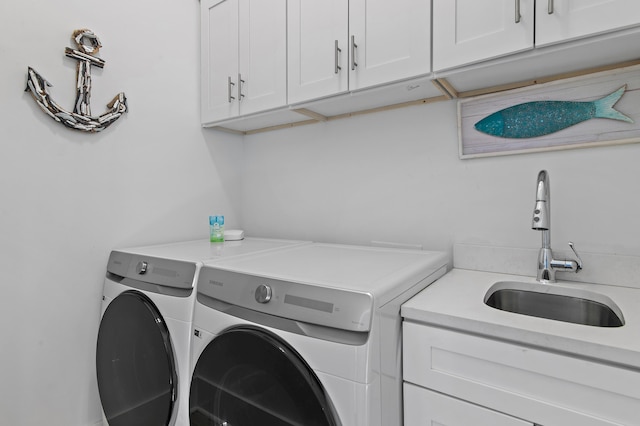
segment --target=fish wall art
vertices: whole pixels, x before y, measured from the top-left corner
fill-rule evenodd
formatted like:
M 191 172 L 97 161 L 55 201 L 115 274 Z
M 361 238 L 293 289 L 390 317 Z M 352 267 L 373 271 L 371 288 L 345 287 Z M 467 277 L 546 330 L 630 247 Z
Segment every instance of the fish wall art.
M 612 93 L 595 101 L 587 102 L 565 101 L 537 101 L 518 104 L 498 111 L 482 119 L 475 124 L 475 129 L 486 134 L 502 138 L 513 139 L 532 138 L 551 134 L 594 118 L 600 118 L 616 120 L 633 123 L 633 119 L 614 109 L 614 106 L 623 95 L 626 89 L 626 85 Z
M 635 143 L 640 142 L 640 60 L 637 64 L 589 73 L 577 73 L 572 77 L 539 83 L 533 81 L 530 85 L 478 96 L 458 99 L 458 121 L 459 155 L 461 159 L 531 153 L 536 152 Z

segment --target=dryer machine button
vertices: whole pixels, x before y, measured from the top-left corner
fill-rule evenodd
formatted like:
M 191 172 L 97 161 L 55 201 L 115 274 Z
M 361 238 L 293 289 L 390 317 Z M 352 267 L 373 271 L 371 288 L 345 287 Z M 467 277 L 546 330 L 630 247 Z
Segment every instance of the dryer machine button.
M 272 295 L 272 291 L 271 287 L 267 285 L 261 284 L 256 288 L 255 293 L 255 298 L 258 303 L 268 303 L 271 299 Z
M 136 269 L 136 270 L 139 275 L 143 275 L 147 272 L 148 264 L 146 261 L 141 261 L 137 264 Z

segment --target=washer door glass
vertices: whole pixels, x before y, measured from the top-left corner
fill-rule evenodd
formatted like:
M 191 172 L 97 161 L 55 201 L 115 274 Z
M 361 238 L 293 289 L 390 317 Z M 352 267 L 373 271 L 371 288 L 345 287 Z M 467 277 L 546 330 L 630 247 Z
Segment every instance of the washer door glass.
M 312 426 L 336 426 L 340 425 L 332 405 L 321 384 L 312 370 L 302 359 L 298 353 L 271 332 L 252 327 L 237 327 L 218 336 L 205 348 L 196 365 L 192 378 L 190 394 L 190 416 L 191 426 L 282 426 L 289 425 Z
M 148 297 L 138 291 L 127 291 L 116 297 L 107 307 L 101 322 L 98 335 L 96 364 L 99 392 L 105 416 L 110 426 L 151 425 L 168 425 L 170 420 L 175 399 L 177 378 L 173 352 L 169 333 L 165 323 L 157 308 Z

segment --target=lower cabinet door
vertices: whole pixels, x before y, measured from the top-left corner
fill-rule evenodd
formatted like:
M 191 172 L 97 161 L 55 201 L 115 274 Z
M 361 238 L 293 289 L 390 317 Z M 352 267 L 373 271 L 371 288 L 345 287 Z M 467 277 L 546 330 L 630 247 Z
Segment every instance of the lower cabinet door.
M 422 388 L 405 382 L 404 387 L 404 426 L 461 426 L 480 425 L 503 426 L 534 426 L 534 424 L 479 406 Z

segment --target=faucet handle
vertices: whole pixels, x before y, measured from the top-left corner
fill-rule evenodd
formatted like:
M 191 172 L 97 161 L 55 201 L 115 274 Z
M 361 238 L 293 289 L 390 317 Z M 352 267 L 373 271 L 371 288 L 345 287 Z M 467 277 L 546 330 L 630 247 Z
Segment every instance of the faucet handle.
M 569 241 L 568 244 L 574 253 L 577 259 L 577 265 L 576 272 L 577 272 L 582 269 L 583 262 L 582 261 L 574 246 L 573 242 Z

